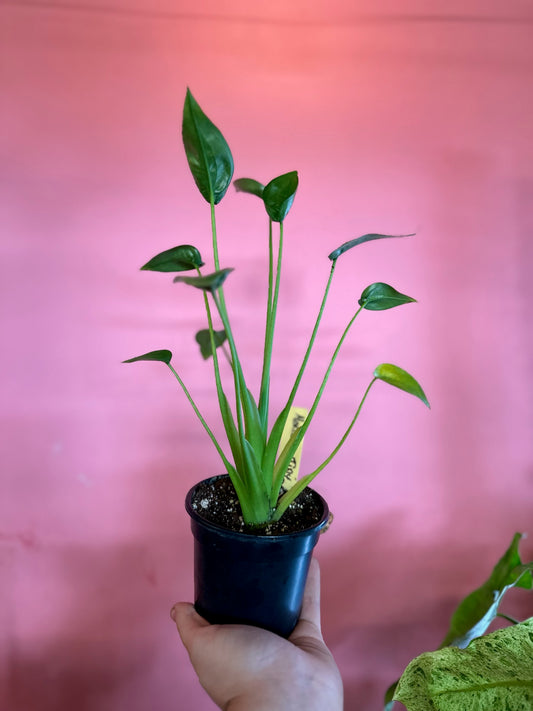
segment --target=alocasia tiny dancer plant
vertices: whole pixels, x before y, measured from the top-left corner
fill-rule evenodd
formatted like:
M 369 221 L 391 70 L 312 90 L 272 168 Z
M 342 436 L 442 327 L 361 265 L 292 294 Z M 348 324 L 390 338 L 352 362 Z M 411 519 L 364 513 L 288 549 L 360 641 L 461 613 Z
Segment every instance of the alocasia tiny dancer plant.
M 302 477 L 287 492 L 282 489 L 287 468 L 312 422 L 334 364 L 350 329 L 361 311 L 384 310 L 416 301 L 385 283 L 373 283 L 363 290 L 358 302 L 358 307 L 341 335 L 305 421 L 292 434 L 280 452 L 281 438 L 318 333 L 338 259 L 356 246 L 376 240 L 403 237 L 407 235 L 367 234 L 345 242 L 329 254 L 330 269 L 323 297 L 302 363 L 286 403 L 270 428 L 269 421 L 271 363 L 281 275 L 285 219 L 293 203 L 298 185 L 298 173 L 294 171 L 278 176 L 265 185 L 253 179 L 244 178 L 234 181 L 235 190 L 256 196 L 263 204 L 268 217 L 268 287 L 262 373 L 258 400 L 249 390 L 228 315 L 223 284 L 233 270 L 220 265 L 215 208 L 224 197 L 232 181 L 234 166 L 232 154 L 221 132 L 204 113 L 188 89 L 183 110 L 182 134 L 187 160 L 196 185 L 210 207 L 213 271 L 206 274 L 202 271 L 204 263 L 198 249 L 190 245 L 179 245 L 154 256 L 140 269 L 162 272 L 194 272 L 189 276 L 177 276 L 173 280 L 202 290 L 208 326 L 195 335 L 205 359 L 212 356 L 216 389 L 220 411 L 231 454 L 231 458 L 211 430 L 173 364 L 171 350 L 158 350 L 124 361 L 161 361 L 170 368 L 215 447 L 236 490 L 245 523 L 250 527 L 258 527 L 280 519 L 288 507 L 311 481 L 329 464 L 350 433 L 372 386 L 380 380 L 415 396 L 429 407 L 428 401 L 420 385 L 409 373 L 395 365 L 384 363 L 377 366 L 350 423 L 334 449 L 315 470 Z M 218 348 L 225 349 L 226 342 L 229 350 L 225 351 L 232 373 L 231 393 L 222 377 L 218 354 Z M 215 327 L 214 314 L 219 318 L 221 327 Z

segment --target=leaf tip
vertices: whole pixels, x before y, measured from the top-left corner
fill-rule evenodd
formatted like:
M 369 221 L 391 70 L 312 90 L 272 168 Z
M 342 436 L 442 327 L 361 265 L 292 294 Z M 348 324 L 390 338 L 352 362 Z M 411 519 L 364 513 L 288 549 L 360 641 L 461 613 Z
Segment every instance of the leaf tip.
M 172 351 L 165 349 L 154 351 L 122 361 L 122 363 L 130 363 L 142 361 L 157 361 L 162 362 L 169 365 L 172 359 Z

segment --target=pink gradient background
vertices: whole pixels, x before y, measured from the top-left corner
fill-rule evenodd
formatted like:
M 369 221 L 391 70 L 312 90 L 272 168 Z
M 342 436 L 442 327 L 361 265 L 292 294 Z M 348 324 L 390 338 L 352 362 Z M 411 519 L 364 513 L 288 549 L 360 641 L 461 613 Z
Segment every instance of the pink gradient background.
M 324 632 L 346 681 L 346 709 L 380 709 L 381 694 L 414 655 L 438 644 L 457 598 L 481 581 L 516 530 L 533 531 L 531 337 L 533 192 L 533 14 L 530 2 L 420 1 L 254 3 L 127 0 L 0 3 L 2 62 L 2 397 L 0 522 L 1 707 L 10 711 L 214 709 L 195 677 L 168 616 L 172 602 L 192 597 L 192 542 L 182 500 L 190 485 L 220 469 L 218 458 L 166 369 L 158 364 L 121 365 L 121 359 L 166 346 L 204 413 L 218 432 L 211 369 L 198 356 L 192 333 L 204 325 L 201 298 L 162 275 L 138 272 L 138 267 L 158 251 L 189 241 L 209 256 L 209 214 L 189 175 L 180 141 L 181 106 L 187 84 L 227 137 L 236 161 L 236 176 L 270 177 L 297 168 L 301 186 L 286 225 L 286 259 L 274 360 L 273 404 L 282 405 L 303 352 L 330 267 L 325 255 L 345 240 L 368 231 L 418 233 L 408 240 L 367 245 L 340 260 L 324 326 L 297 403 L 310 404 L 328 357 L 364 286 L 383 279 L 420 301 L 392 312 L 362 314 L 346 345 L 305 445 L 303 471 L 317 465 L 337 441 L 377 362 L 397 362 L 420 379 L 432 403 L 431 413 L 415 400 L 378 383 L 349 442 L 315 486 L 328 498 L 336 522 L 317 548 L 322 567 Z M 230 191 L 218 211 L 222 264 L 237 267 L 226 288 L 237 339 L 255 390 L 258 380 L 264 297 L 266 221 L 256 200 Z M 532 614 L 531 598 L 517 592 L 512 603 L 518 614 Z M 524 557 L 533 558 L 531 538 L 523 544 Z

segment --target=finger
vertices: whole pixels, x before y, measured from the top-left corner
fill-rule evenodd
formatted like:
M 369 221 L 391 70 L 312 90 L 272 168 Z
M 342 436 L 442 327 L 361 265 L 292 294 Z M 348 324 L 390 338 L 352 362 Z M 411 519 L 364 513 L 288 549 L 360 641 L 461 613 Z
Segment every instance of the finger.
M 209 626 L 209 623 L 197 613 L 192 604 L 188 603 L 177 603 L 172 609 L 170 615 L 175 622 L 182 641 L 185 647 L 189 649 L 195 634 L 199 630 Z
M 311 562 L 307 580 L 304 592 L 302 608 L 300 619 L 293 633 L 296 636 L 312 636 L 321 639 L 321 634 L 320 627 L 321 623 L 320 612 L 320 568 L 317 560 L 314 557 Z
M 321 623 L 320 610 L 320 569 L 318 561 L 314 558 L 312 558 L 304 593 L 301 617 L 313 623 L 319 628 Z

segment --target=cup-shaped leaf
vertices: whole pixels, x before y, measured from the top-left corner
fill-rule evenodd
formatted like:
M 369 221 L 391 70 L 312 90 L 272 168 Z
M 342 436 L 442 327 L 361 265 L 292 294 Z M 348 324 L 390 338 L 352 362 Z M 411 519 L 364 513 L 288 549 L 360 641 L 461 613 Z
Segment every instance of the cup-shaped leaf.
M 417 397 L 429 408 L 430 406 L 427 398 L 423 390 L 417 381 L 409 373 L 397 366 L 392 364 L 384 363 L 377 366 L 374 372 L 374 377 Z
M 179 245 L 158 254 L 141 267 L 141 270 L 148 270 L 162 272 L 178 272 L 191 270 L 200 267 L 204 265 L 200 253 L 197 248 L 191 245 Z
M 242 192 L 254 195 L 261 198 L 263 197 L 264 185 L 256 180 L 248 178 L 241 178 L 233 181 L 233 184 L 237 192 Z
M 232 180 L 234 166 L 231 152 L 228 145 L 221 132 L 204 113 L 188 88 L 183 111 L 182 134 L 186 154 L 190 169 L 198 189 L 207 202 L 213 201 L 216 205 L 222 200 Z
M 210 333 L 209 329 L 202 329 L 196 333 L 195 338 L 200 347 L 202 357 L 206 360 L 213 355 Z M 213 331 L 215 348 L 218 348 L 226 341 L 227 337 L 225 330 L 221 330 L 217 331 Z
M 416 301 L 415 299 L 399 292 L 389 285 L 379 282 L 370 285 L 364 289 L 358 302 L 360 306 L 368 310 L 377 311 L 390 309 L 400 305 Z
M 172 280 L 175 283 L 181 282 L 209 292 L 214 292 L 220 288 L 233 268 L 225 268 L 205 276 L 183 277 L 176 277 Z
M 266 185 L 262 195 L 268 215 L 275 222 L 283 222 L 292 205 L 298 185 L 298 176 L 297 171 L 292 171 L 275 178 Z
M 354 239 L 347 241 L 331 252 L 328 256 L 330 260 L 334 261 L 345 252 L 354 247 L 367 242 L 383 239 L 392 238 L 401 238 L 411 236 L 415 233 L 400 235 L 390 235 L 371 233 Z
M 169 364 L 172 358 L 172 354 L 170 350 L 163 349 L 149 352 L 145 354 L 123 361 L 123 363 L 130 363 L 140 361 L 159 361 L 164 363 Z

